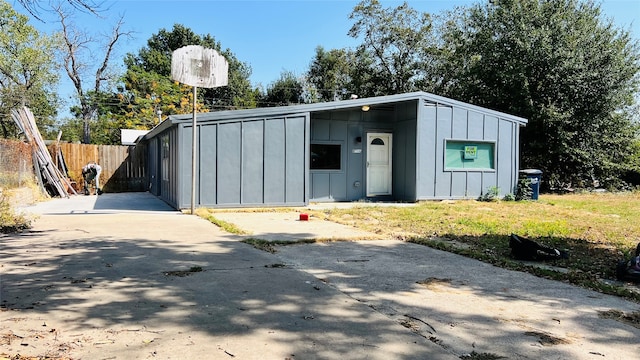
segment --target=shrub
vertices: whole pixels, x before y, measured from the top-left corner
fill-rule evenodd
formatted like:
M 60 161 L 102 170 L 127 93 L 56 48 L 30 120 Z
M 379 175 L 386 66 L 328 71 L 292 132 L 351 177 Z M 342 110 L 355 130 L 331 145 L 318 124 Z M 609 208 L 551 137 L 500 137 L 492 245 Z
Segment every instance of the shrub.
M 532 199 L 533 191 L 531 185 L 532 180 L 528 178 L 522 178 L 518 180 L 518 182 L 515 196 L 515 200 L 519 201 L 526 200 L 530 200 Z
M 20 231 L 27 229 L 31 227 L 31 221 L 27 217 L 22 214 L 16 213 L 11 207 L 9 203 L 4 197 L 5 196 L 0 195 L 0 233 L 8 233 Z
M 499 187 L 493 186 L 486 189 L 488 190 L 477 199 L 480 201 L 484 201 L 489 202 L 498 200 L 499 193 L 500 191 Z

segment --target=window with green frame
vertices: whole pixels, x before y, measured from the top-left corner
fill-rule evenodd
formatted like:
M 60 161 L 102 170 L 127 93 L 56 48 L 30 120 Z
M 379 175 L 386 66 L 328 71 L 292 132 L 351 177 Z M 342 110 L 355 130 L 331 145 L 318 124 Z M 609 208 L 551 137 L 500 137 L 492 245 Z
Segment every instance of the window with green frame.
M 478 169 L 495 170 L 495 143 L 491 142 L 464 141 L 454 140 L 447 140 L 445 147 L 445 169 L 449 170 L 464 169 Z

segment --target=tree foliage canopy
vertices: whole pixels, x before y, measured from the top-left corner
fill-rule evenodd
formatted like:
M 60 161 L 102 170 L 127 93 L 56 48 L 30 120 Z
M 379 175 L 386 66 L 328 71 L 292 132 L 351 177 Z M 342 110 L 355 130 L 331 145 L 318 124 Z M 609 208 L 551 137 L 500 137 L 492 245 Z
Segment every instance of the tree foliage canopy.
M 430 81 L 437 51 L 432 18 L 429 13 L 421 13 L 412 8 L 405 2 L 394 8 L 383 8 L 379 0 L 364 0 L 355 6 L 349 17 L 354 21 L 347 35 L 362 41 L 355 49 L 336 49 L 326 50 L 322 47 L 318 47 L 309 69 L 308 76 L 309 80 L 318 90 L 321 100 L 328 101 L 347 98 L 352 94 L 364 97 L 403 93 L 423 89 L 430 89 Z
M 174 50 L 189 45 L 199 45 L 214 49 L 226 58 L 229 65 L 229 77 L 228 86 L 211 89 L 200 89 L 197 105 L 200 112 L 238 108 L 256 107 L 258 93 L 251 88 L 249 78 L 251 70 L 247 64 L 240 62 L 229 49 L 221 50 L 221 45 L 210 34 L 199 35 L 183 25 L 176 24 L 171 31 L 162 29 L 147 41 L 147 45 L 136 54 L 127 54 L 125 59 L 126 73 L 123 79 L 124 85 L 117 94 L 119 104 L 115 111 L 120 118 L 122 126 L 130 128 L 150 128 L 158 123 L 158 115 L 184 114 L 192 112 L 192 88 L 170 79 L 171 71 L 171 57 Z
M 406 2 L 394 8 L 384 9 L 378 0 L 364 0 L 356 6 L 350 16 L 354 23 L 348 34 L 354 38 L 362 38 L 362 42 L 357 48 L 357 57 L 363 59 L 367 67 L 368 79 L 361 81 L 359 92 L 361 96 L 366 96 L 403 93 L 416 90 L 420 84 L 424 84 L 423 80 L 427 78 L 429 59 L 433 51 L 431 16 L 427 13 L 420 13 L 410 7 Z M 364 72 L 358 72 L 351 77 L 363 79 Z
M 17 130 L 10 116 L 10 109 L 18 106 L 25 105 L 30 107 L 36 116 L 39 125 L 45 128 L 53 124 L 53 118 L 57 112 L 58 98 L 53 88 L 57 83 L 56 64 L 51 54 L 55 53 L 58 39 L 54 36 L 49 36 L 39 33 L 33 26 L 29 25 L 27 17 L 18 13 L 5 1 L 0 1 L 0 57 L 0 113 L 2 117 L 0 121 L 4 137 L 16 136 Z
M 281 74 L 279 79 L 272 83 L 267 89 L 266 93 L 262 98 L 259 104 L 261 107 L 282 106 L 303 103 L 303 94 L 304 90 L 302 85 L 293 72 L 286 71 Z
M 318 46 L 315 50 L 315 55 L 310 65 L 307 75 L 309 82 L 314 85 L 317 90 L 319 101 L 332 101 L 338 99 L 345 99 L 348 89 L 352 89 L 352 69 L 354 68 L 355 58 L 354 52 L 346 49 L 339 49 L 325 50 L 322 46 Z
M 354 23 L 348 35 L 363 41 L 355 50 L 318 48 L 309 68 L 308 79 L 317 88 L 322 100 L 327 101 L 353 93 L 363 96 L 385 95 L 418 90 L 428 91 L 478 105 L 527 118 L 530 122 L 521 132 L 521 167 L 539 168 L 544 171 L 544 186 L 559 188 L 615 185 L 631 162 L 638 164 L 637 125 L 640 120 L 632 107 L 638 105 L 640 73 L 640 54 L 638 41 L 603 17 L 599 6 L 591 0 L 490 0 L 436 16 L 416 12 L 405 3 L 395 8 L 383 8 L 378 0 L 362 0 L 354 9 L 350 17 Z
M 601 16 L 600 8 L 591 1 L 565 0 L 548 1 L 536 0 L 496 0 L 473 6 L 457 17 L 453 17 L 445 24 L 441 68 L 443 79 L 438 90 L 445 95 L 482 106 L 529 118 L 529 124 L 522 130 L 521 165 L 544 170 L 547 186 L 558 188 L 593 186 L 594 182 L 602 183 L 618 178 L 626 158 L 631 154 L 631 145 L 636 136 L 634 124 L 628 111 L 638 93 L 640 55 L 637 41 L 632 40 L 629 33 L 619 29 Z

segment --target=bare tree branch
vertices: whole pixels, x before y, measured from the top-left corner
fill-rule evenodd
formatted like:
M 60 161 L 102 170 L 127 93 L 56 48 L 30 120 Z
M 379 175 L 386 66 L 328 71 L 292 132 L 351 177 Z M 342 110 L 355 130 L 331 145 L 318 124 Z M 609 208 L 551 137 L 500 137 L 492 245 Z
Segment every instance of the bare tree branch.
M 81 70 L 81 65 L 77 58 L 78 49 L 88 43 L 88 39 L 81 39 L 81 35 L 73 29 L 72 25 L 68 23 L 69 17 L 61 7 L 57 7 L 55 10 L 59 17 L 62 30 L 63 39 L 65 48 L 63 57 L 64 61 L 64 67 L 68 76 L 74 85 L 80 99 L 84 98 L 82 84 L 82 80 L 80 76 Z
M 100 89 L 101 82 L 108 80 L 108 78 L 104 77 L 103 74 L 107 69 L 109 60 L 117 42 L 123 37 L 128 37 L 133 33 L 130 31 L 126 32 L 122 31 L 122 27 L 124 24 L 124 19 L 122 15 L 114 27 L 110 38 L 105 48 L 105 53 L 102 64 L 96 72 L 95 77 L 95 84 L 94 89 L 97 93 Z
M 83 61 L 81 56 L 83 52 L 89 51 L 89 45 L 98 42 L 85 32 L 78 30 L 72 23 L 69 16 L 60 5 L 55 8 L 61 25 L 64 44 L 63 58 L 64 60 L 64 67 L 69 78 L 72 82 L 76 90 L 80 107 L 81 116 L 83 120 L 83 143 L 90 143 L 90 122 L 97 112 L 97 104 L 91 97 L 99 93 L 103 82 L 109 79 L 105 74 L 109 67 L 109 62 L 118 41 L 125 37 L 130 36 L 132 32 L 127 32 L 122 30 L 124 23 L 122 15 L 116 23 L 107 39 L 106 44 L 103 49 L 104 55 L 96 71 L 92 89 L 87 93 L 83 87 L 84 80 L 86 75 L 85 71 L 90 65 Z
M 97 15 L 102 11 L 103 6 L 104 2 L 101 1 L 99 2 L 92 0 L 66 0 L 65 2 L 75 9 Z M 36 0 L 17 0 L 18 3 L 24 7 L 27 12 L 39 21 L 43 21 L 40 16 L 40 11 L 50 11 L 50 9 L 44 5 L 42 1 Z M 59 5 L 53 7 L 54 12 L 60 6 Z

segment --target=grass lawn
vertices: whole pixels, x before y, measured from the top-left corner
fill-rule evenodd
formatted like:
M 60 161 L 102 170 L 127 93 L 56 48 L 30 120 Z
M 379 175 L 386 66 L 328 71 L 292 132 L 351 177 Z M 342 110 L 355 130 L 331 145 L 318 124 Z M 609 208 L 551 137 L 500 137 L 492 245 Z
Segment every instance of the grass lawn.
M 518 202 L 508 201 L 483 202 L 470 200 L 459 201 L 424 202 L 412 207 L 356 207 L 348 209 L 334 209 L 317 212 L 316 216 L 387 236 L 430 246 L 486 261 L 502 267 L 531 272 L 538 275 L 568 282 L 600 291 L 640 301 L 640 289 L 636 286 L 629 286 L 615 281 L 615 267 L 619 260 L 631 257 L 640 239 L 640 192 L 624 193 L 592 193 L 565 195 L 541 195 L 539 200 Z M 570 259 L 545 262 L 545 266 L 513 260 L 507 239 L 512 232 L 552 247 L 569 250 Z

